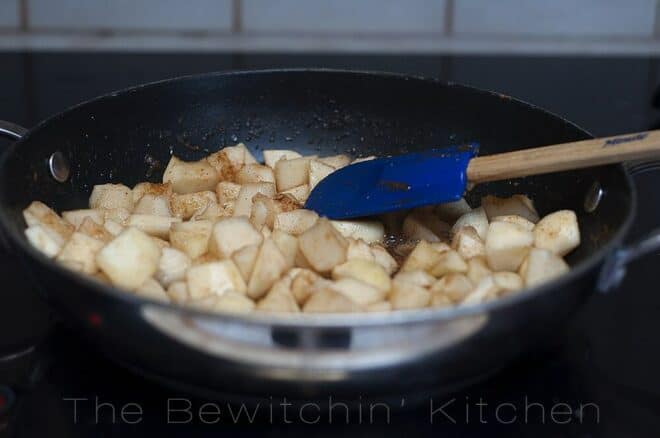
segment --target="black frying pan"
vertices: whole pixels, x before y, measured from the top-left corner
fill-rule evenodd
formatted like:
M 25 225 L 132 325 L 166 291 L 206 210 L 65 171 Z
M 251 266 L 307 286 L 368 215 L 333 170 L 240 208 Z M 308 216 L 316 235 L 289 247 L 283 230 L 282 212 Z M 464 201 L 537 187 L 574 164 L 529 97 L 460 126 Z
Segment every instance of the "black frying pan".
M 618 250 L 636 209 L 635 191 L 622 166 L 609 166 L 482 185 L 467 196 L 474 203 L 485 192 L 504 196 L 522 192 L 534 199 L 541 214 L 565 207 L 578 212 L 583 244 L 569 256 L 572 272 L 553 282 L 498 301 L 469 308 L 396 312 L 389 315 L 220 317 L 150 302 L 69 272 L 37 253 L 24 238 L 21 212 L 31 200 L 39 199 L 59 211 L 85 207 L 93 184 L 120 182 L 131 185 L 143 180 L 158 181 L 171 153 L 190 161 L 241 140 L 259 157 L 261 149 L 284 148 L 322 155 L 346 153 L 356 156 L 393 154 L 464 142 L 479 141 L 483 155 L 589 138 L 588 133 L 564 119 L 510 97 L 438 81 L 391 74 L 319 70 L 276 70 L 268 71 L 210 74 L 169 80 L 117 92 L 76 106 L 39 124 L 14 143 L 0 159 L 0 226 L 10 247 L 40 283 L 53 304 L 111 357 L 141 372 L 200 391 L 256 397 L 283 394 L 305 398 L 341 393 L 348 396 L 416 393 L 434 387 L 450 391 L 500 369 L 547 334 L 554 332 L 594 289 L 599 278 L 601 288 L 611 285 L 622 259 Z M 68 164 L 71 174 L 62 175 Z

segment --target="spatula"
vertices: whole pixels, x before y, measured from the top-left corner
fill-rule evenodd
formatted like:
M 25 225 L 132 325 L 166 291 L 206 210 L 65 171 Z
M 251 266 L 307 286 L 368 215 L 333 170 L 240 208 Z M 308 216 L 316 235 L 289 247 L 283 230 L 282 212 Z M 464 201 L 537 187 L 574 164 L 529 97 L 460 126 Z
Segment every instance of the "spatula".
M 319 182 L 308 197 L 305 207 L 333 219 L 341 219 L 372 215 L 397 210 L 454 201 L 462 197 L 469 183 L 479 183 L 582 168 L 633 160 L 660 157 L 660 130 L 656 130 L 520 150 L 504 153 L 477 157 L 478 147 L 477 143 L 374 159 L 347 166 L 332 173 Z

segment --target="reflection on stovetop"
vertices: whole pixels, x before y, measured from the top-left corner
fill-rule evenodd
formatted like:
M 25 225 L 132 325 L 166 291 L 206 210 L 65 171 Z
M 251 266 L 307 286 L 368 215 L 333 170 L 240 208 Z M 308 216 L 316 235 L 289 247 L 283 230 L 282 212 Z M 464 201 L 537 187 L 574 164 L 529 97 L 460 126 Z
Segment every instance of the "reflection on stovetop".
M 658 343 L 660 300 L 656 285 L 657 254 L 634 263 L 620 288 L 606 295 L 595 294 L 563 333 L 558 333 L 556 339 L 485 382 L 448 396 L 444 395 L 411 407 L 390 406 L 389 417 L 375 409 L 371 419 L 367 405 L 361 418 L 351 411 L 347 423 L 343 410 L 330 419 L 327 413 L 287 409 L 280 401 L 266 398 L 253 420 L 246 417 L 256 411 L 246 411 L 235 421 L 239 408 L 220 401 L 201 400 L 162 386 L 128 371 L 108 360 L 50 311 L 41 294 L 33 289 L 29 273 L 20 269 L 9 254 L 0 253 L 0 280 L 0 433 L 6 430 L 19 436 L 119 436 L 217 434 L 270 436 L 286 434 L 297 435 L 380 435 L 463 436 L 480 432 L 492 436 L 655 436 L 660 428 L 660 351 Z M 102 93 L 133 84 L 183 74 L 238 68 L 313 66 L 400 71 L 448 79 L 494 89 L 526 99 L 564 115 L 596 134 L 602 135 L 641 130 L 654 125 L 660 114 L 650 105 L 657 82 L 657 59 L 452 57 L 448 56 L 212 55 L 0 54 L 0 77 L 8 92 L 0 93 L 0 117 L 30 126 L 67 106 Z M 658 224 L 657 177 L 647 173 L 638 178 L 640 209 L 631 238 L 640 237 Z M 186 413 L 171 411 L 168 425 L 168 400 L 187 398 L 193 418 L 189 420 Z M 179 400 L 173 408 L 184 409 L 188 402 Z

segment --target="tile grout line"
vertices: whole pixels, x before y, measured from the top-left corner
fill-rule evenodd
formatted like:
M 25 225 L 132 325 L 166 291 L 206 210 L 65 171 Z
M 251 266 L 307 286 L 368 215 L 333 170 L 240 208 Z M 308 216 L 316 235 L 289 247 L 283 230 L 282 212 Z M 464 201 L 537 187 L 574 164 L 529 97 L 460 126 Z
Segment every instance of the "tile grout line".
M 243 28 L 242 17 L 242 0 L 232 0 L 232 13 L 231 32 L 235 34 L 239 34 L 243 32 L 242 26 Z
M 27 32 L 29 27 L 29 9 L 28 0 L 19 0 L 19 28 L 21 32 Z

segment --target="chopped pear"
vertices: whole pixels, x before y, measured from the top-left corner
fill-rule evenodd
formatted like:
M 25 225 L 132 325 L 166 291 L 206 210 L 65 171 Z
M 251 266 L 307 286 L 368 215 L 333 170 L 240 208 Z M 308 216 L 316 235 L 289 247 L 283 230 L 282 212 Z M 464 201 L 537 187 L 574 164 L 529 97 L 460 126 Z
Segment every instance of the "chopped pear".
M 179 249 L 188 255 L 191 259 L 195 259 L 207 253 L 209 246 L 209 242 L 213 227 L 213 222 L 209 220 L 199 220 L 197 221 L 192 221 L 176 223 L 172 224 L 169 234 L 169 240 L 173 248 Z
M 161 285 L 157 281 L 152 278 L 149 278 L 139 287 L 135 291 L 136 294 L 142 297 L 150 299 L 157 301 L 166 302 L 170 302 L 170 299 L 168 295 Z
M 61 218 L 58 214 L 43 203 L 38 201 L 34 201 L 23 211 L 23 215 L 28 227 L 33 226 L 40 225 L 59 235 L 63 241 L 67 240 L 75 230 L 74 226 L 65 220 Z
M 218 171 L 205 160 L 194 162 L 185 162 L 172 155 L 163 175 L 163 183 L 170 183 L 172 187 L 173 192 L 178 194 L 197 192 L 214 189 L 219 181 Z
M 270 239 L 266 239 L 261 246 L 248 284 L 247 293 L 252 299 L 257 299 L 264 295 L 282 275 L 287 267 L 287 262 L 275 243 Z
M 515 215 L 504 215 L 500 216 L 492 217 L 491 222 L 505 222 L 514 223 L 522 227 L 527 230 L 531 231 L 535 228 L 535 224 L 527 219 L 521 216 Z
M 431 286 L 430 291 L 434 294 L 441 294 L 447 297 L 454 303 L 460 303 L 475 287 L 466 275 L 458 273 L 449 273 L 438 280 Z
M 466 273 L 468 269 L 468 265 L 458 252 L 450 250 L 445 252 L 441 253 L 437 261 L 430 271 L 432 275 L 438 278 L 450 273 Z
M 336 170 L 335 168 L 320 161 L 316 160 L 311 160 L 309 163 L 309 182 L 310 190 L 313 190 L 318 183 L 327 176 Z
M 484 243 L 478 234 L 475 228 L 471 226 L 463 226 L 454 235 L 452 239 L 452 248 L 458 252 L 464 259 L 469 259 L 476 256 L 485 256 L 485 247 Z
M 157 270 L 155 274 L 155 279 L 159 281 L 164 287 L 168 287 L 171 283 L 185 280 L 185 274 L 187 270 L 192 264 L 192 260 L 186 253 L 174 248 L 162 248 L 161 256 Z
M 360 305 L 342 293 L 328 287 L 320 290 L 309 297 L 302 310 L 307 313 L 350 313 L 362 311 Z
M 37 249 L 49 258 L 53 258 L 59 253 L 65 242 L 61 236 L 45 226 L 39 225 L 34 225 L 29 227 L 25 230 L 25 234 L 29 242 Z
M 344 277 L 334 282 L 328 287 L 344 295 L 360 306 L 365 306 L 384 300 L 386 297 L 386 291 L 373 286 L 373 285 L 357 279 L 348 277 Z
M 274 168 L 277 190 L 279 193 L 301 185 L 308 183 L 309 179 L 310 161 L 310 157 L 303 157 L 294 159 L 277 161 Z
M 271 197 L 276 195 L 275 185 L 271 183 L 249 183 L 242 186 L 239 192 L 234 208 L 234 216 L 244 216 L 249 217 L 252 209 L 253 199 L 255 195 L 260 194 Z
M 178 304 L 183 304 L 189 301 L 190 299 L 188 292 L 187 283 L 184 281 L 177 281 L 170 284 L 166 292 L 171 302 Z
M 114 235 L 109 232 L 104 226 L 100 225 L 96 222 L 90 217 L 86 217 L 82 222 L 78 228 L 78 232 L 79 232 L 88 236 L 106 243 L 110 241 L 114 238 Z
M 128 226 L 137 228 L 152 236 L 158 237 L 164 239 L 169 238 L 170 228 L 173 223 L 181 222 L 181 218 L 139 214 L 133 214 L 129 217 Z
M 146 182 L 142 182 L 135 185 L 132 190 L 132 199 L 134 204 L 137 204 L 144 195 L 148 194 L 157 197 L 162 197 L 168 198 L 172 193 L 172 189 L 171 184 L 167 183 L 166 184 Z
M 104 219 L 102 210 L 91 209 L 82 209 L 78 210 L 74 210 L 66 211 L 62 212 L 62 218 L 71 224 L 77 229 L 79 228 L 84 219 L 89 218 L 99 225 L 104 225 Z
M 282 194 L 286 194 L 290 195 L 300 203 L 303 204 L 305 203 L 309 195 L 310 191 L 310 186 L 307 184 L 300 185 L 287 190 L 280 192 Z
M 231 257 L 241 273 L 245 281 L 248 282 L 252 273 L 259 252 L 260 244 L 251 244 L 243 247 L 233 253 Z
M 338 155 L 330 156 L 317 159 L 322 163 L 337 169 L 347 166 L 351 163 L 351 158 L 343 153 Z
M 384 238 L 384 227 L 381 222 L 372 220 L 332 220 L 331 223 L 344 237 L 350 237 L 356 239 L 361 239 L 368 243 L 381 242 Z
M 255 183 L 275 183 L 275 178 L 273 169 L 267 166 L 259 164 L 249 164 L 241 168 L 237 173 L 236 178 L 236 182 L 240 184 Z
M 532 248 L 529 253 L 525 262 L 524 267 L 521 271 L 520 274 L 524 281 L 526 287 L 533 287 L 551 280 L 568 272 L 570 268 L 563 259 L 552 252 L 544 249 Z
M 273 241 L 277 246 L 284 258 L 288 269 L 294 268 L 295 264 L 296 255 L 298 251 L 298 239 L 294 236 L 287 233 L 281 230 L 273 230 L 271 237 Z
M 180 194 L 172 194 L 170 201 L 169 206 L 173 215 L 184 220 L 190 219 L 192 217 L 204 213 L 210 206 L 218 203 L 215 192 L 211 191 L 202 191 L 200 192 L 196 192 Z
M 531 231 L 526 230 L 522 227 L 513 223 L 503 222 L 492 222 L 489 227 L 488 233 L 485 244 L 486 256 L 490 268 L 496 271 L 517 271 L 528 252 L 534 241 L 534 237 Z
M 96 262 L 99 268 L 109 277 L 113 284 L 129 289 L 135 289 L 141 285 L 156 272 L 161 254 L 161 250 L 149 235 L 133 227 L 129 227 L 124 230 L 112 241 L 100 250 L 96 256 Z
M 484 278 L 491 275 L 492 271 L 489 267 L 487 261 L 485 257 L 473 257 L 467 261 L 468 267 L 467 276 L 472 283 L 476 285 Z
M 265 165 L 273 169 L 275 168 L 277 161 L 282 160 L 290 160 L 300 158 L 302 158 L 302 155 L 295 151 L 289 150 L 264 150 L 263 154 Z
M 534 229 L 534 246 L 538 248 L 549 250 L 559 256 L 564 256 L 580 245 L 580 233 L 576 215 L 572 210 L 559 210 L 544 217 L 537 223 Z
M 234 252 L 248 245 L 260 244 L 263 239 L 262 234 L 244 217 L 232 217 L 230 218 L 223 218 L 216 222 L 213 229 L 209 243 L 209 249 L 211 253 L 222 259 L 231 257 Z
M 337 280 L 345 278 L 350 278 L 358 280 L 374 287 L 381 291 L 386 292 L 391 288 L 391 280 L 387 272 L 378 264 L 374 262 L 362 259 L 349 260 L 342 264 L 335 266 L 332 271 L 332 279 Z
M 436 280 L 433 276 L 422 270 L 414 270 L 410 271 L 402 271 L 396 274 L 394 281 L 404 282 L 405 283 L 412 284 L 426 288 L 430 287 Z
M 101 208 L 106 209 L 124 208 L 130 211 L 133 209 L 133 198 L 131 189 L 122 184 L 104 184 L 100 185 L 95 185 L 89 199 L 89 204 L 90 208 L 95 209 Z
M 401 269 L 403 271 L 410 271 L 419 270 L 428 271 L 435 266 L 440 259 L 441 253 L 432 248 L 431 244 L 424 240 L 421 240 L 414 248 L 405 260 Z
M 223 260 L 221 261 L 211 262 L 190 267 L 186 273 L 186 279 L 189 293 L 192 300 L 198 299 L 213 295 L 221 295 L 230 290 L 242 293 L 246 293 L 246 285 L 239 270 L 231 260 Z
M 392 290 L 390 294 L 390 300 L 393 309 L 401 310 L 404 309 L 414 309 L 426 307 L 430 304 L 431 298 L 431 294 L 427 289 L 414 284 L 395 280 L 393 283 Z
M 456 234 L 461 227 L 470 226 L 475 229 L 482 240 L 486 240 L 489 225 L 487 216 L 485 210 L 481 207 L 474 209 L 458 218 L 452 227 L 452 232 Z
M 539 216 L 532 201 L 527 196 L 518 194 L 507 198 L 500 198 L 496 196 L 489 195 L 482 198 L 481 204 L 490 220 L 496 216 L 515 215 L 521 216 L 534 223 L 538 222 Z
M 314 269 L 318 272 L 325 273 L 329 272 L 336 266 L 346 261 L 346 255 L 348 244 L 346 240 L 331 224 L 329 220 L 322 218 L 317 221 L 315 225 L 299 236 L 299 248 L 305 258 Z

